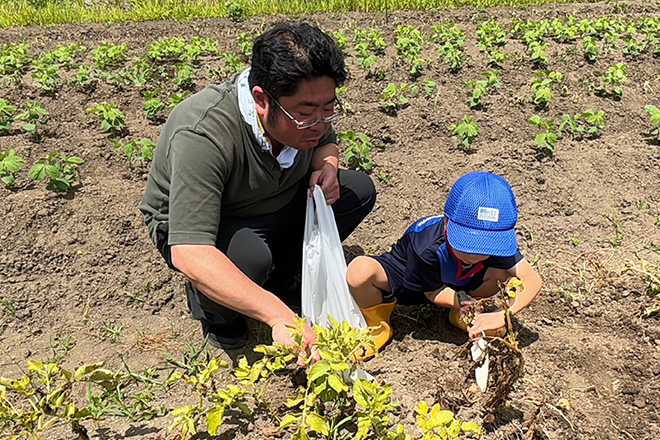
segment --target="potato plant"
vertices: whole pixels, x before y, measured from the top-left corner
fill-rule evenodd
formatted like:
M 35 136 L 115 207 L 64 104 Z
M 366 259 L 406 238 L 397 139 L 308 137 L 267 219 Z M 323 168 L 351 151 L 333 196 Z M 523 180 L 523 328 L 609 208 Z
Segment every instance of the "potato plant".
M 421 75 L 423 66 L 426 62 L 426 61 L 420 57 L 424 40 L 419 30 L 412 26 L 398 26 L 394 32 L 396 39 L 396 43 L 397 53 L 407 61 L 410 75 L 414 78 Z
M 146 138 L 137 141 L 133 139 L 123 145 L 120 141 L 112 141 L 114 145 L 113 149 L 122 151 L 125 156 L 118 159 L 119 160 L 127 160 L 129 168 L 133 169 L 137 166 L 144 168 L 146 168 L 149 162 L 153 160 L 153 151 L 156 147 L 156 143 Z
M 565 113 L 562 117 L 562 121 L 559 126 L 558 132 L 568 131 L 574 139 L 581 139 L 584 135 L 588 135 L 591 138 L 595 138 L 599 136 L 601 131 L 604 127 L 604 111 L 602 110 L 596 112 L 592 109 L 587 109 L 587 110 L 572 117 L 571 115 Z
M 29 45 L 22 43 L 17 44 L 7 43 L 0 47 L 0 75 L 4 76 L 5 82 L 19 82 L 23 73 L 30 64 L 31 60 L 27 52 L 29 48 Z
M 442 58 L 446 64 L 448 64 L 452 72 L 458 72 L 462 67 L 464 62 L 462 58 L 464 48 L 465 36 L 465 32 L 452 23 L 447 23 L 442 25 L 434 25 L 431 40 L 436 42 L 436 49 L 438 53 L 438 58 Z
M 492 70 L 481 74 L 487 79 L 483 80 L 470 80 L 462 83 L 464 88 L 468 89 L 468 95 L 470 98 L 469 104 L 471 108 L 476 108 L 482 106 L 481 98 L 502 87 L 498 79 L 498 70 L 492 71 Z
M 534 94 L 533 102 L 537 107 L 542 108 L 546 106 L 552 99 L 552 91 L 556 85 L 562 82 L 564 76 L 559 72 L 546 70 L 537 73 L 532 81 L 531 89 Z
M 410 101 L 407 94 L 417 95 L 419 91 L 418 86 L 414 84 L 410 86 L 406 83 L 402 83 L 398 86 L 393 83 L 389 83 L 387 87 L 378 95 L 383 99 L 379 104 L 381 109 L 386 113 L 392 115 L 396 115 L 397 111 L 407 107 Z

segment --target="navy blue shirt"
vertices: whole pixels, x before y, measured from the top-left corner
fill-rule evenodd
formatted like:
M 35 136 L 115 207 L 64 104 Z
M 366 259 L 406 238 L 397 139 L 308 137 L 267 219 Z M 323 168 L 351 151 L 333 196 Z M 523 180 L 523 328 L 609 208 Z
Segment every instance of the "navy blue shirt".
M 467 290 L 476 288 L 480 285 L 485 271 L 489 267 L 508 270 L 524 258 L 518 249 L 513 256 L 507 257 L 490 256 L 485 260 L 475 265 L 467 265 L 453 256 L 446 243 L 444 220 L 444 216 L 439 215 L 420 219 L 411 225 L 404 234 L 397 242 L 389 253 L 393 259 L 388 258 L 390 264 L 396 262 L 403 277 L 400 283 L 389 281 L 394 285 L 398 284 L 408 290 L 422 292 L 429 292 L 434 291 L 444 286 L 448 286 L 455 290 Z M 480 279 L 478 285 L 468 287 L 472 279 Z M 390 270 L 386 269 L 388 276 L 392 275 Z

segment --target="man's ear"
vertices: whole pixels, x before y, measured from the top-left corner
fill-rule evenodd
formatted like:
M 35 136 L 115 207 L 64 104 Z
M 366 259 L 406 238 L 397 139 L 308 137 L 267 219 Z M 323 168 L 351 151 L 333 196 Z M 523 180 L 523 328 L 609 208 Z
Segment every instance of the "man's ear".
M 257 113 L 260 117 L 265 117 L 268 111 L 269 105 L 269 101 L 268 97 L 264 91 L 260 86 L 255 86 L 252 90 L 252 95 L 256 105 L 256 109 Z

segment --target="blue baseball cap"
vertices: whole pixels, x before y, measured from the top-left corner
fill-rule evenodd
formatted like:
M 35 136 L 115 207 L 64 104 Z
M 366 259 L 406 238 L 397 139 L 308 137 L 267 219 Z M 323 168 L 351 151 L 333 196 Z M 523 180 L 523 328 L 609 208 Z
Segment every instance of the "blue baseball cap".
M 518 248 L 515 227 L 518 215 L 516 200 L 511 187 L 505 179 L 495 174 L 487 172 L 471 172 L 460 177 L 452 186 L 445 205 L 444 214 L 447 220 L 447 238 L 451 247 L 461 252 L 472 254 L 495 256 L 511 256 L 515 254 Z

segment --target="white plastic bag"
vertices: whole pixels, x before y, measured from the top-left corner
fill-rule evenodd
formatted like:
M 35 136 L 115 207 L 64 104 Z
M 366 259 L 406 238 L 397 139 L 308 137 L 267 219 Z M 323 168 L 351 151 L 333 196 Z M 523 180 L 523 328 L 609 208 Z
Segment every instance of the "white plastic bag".
M 327 204 L 322 190 L 317 184 L 313 192 L 313 197 L 308 197 L 306 212 L 303 249 L 302 286 L 302 315 L 314 324 L 325 327 L 329 327 L 328 314 L 340 323 L 346 321 L 354 328 L 362 329 L 366 327 L 366 323 L 355 301 L 351 295 L 346 280 L 346 272 L 347 266 L 332 209 Z

